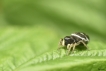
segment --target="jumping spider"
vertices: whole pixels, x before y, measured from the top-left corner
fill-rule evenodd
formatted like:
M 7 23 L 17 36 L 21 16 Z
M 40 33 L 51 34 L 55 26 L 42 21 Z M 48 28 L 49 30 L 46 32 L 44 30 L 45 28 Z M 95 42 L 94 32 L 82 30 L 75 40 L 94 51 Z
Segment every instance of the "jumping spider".
M 84 33 L 80 32 L 76 32 L 78 33 L 74 33 L 69 36 L 66 36 L 60 40 L 59 45 L 60 46 L 66 46 L 68 48 L 66 48 L 68 51 L 68 55 L 70 52 L 72 48 L 72 53 L 74 51 L 76 46 L 82 45 L 86 47 L 88 49 L 87 45 L 90 39 L 89 36 Z M 57 48 L 60 49 L 62 47 Z

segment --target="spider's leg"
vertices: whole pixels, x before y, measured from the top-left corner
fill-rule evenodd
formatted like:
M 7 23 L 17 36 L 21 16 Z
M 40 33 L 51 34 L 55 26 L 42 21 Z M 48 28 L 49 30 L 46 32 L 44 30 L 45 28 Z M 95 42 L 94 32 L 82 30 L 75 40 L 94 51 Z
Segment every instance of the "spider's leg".
M 77 44 L 75 42 L 73 45 L 72 53 L 73 53 Z
M 86 42 L 84 42 L 82 40 L 78 42 L 81 42 L 87 49 L 88 50 L 89 50 L 88 46 L 84 43 Z
M 62 43 L 61 38 L 58 44 L 58 49 L 57 49 L 58 51 L 61 47 L 61 41 Z
M 68 51 L 67 55 L 69 55 L 70 51 L 73 46 L 73 44 L 68 44 L 67 47 Z

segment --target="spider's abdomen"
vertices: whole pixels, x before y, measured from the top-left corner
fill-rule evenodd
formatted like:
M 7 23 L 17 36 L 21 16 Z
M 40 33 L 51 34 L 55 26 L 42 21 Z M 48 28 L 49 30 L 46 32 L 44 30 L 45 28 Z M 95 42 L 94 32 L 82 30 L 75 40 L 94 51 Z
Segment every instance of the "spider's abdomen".
M 76 32 L 78 33 L 75 33 L 71 34 L 71 37 L 73 37 L 76 43 L 77 43 L 82 40 L 85 44 L 89 44 L 88 43 L 90 39 L 89 36 L 84 33 Z

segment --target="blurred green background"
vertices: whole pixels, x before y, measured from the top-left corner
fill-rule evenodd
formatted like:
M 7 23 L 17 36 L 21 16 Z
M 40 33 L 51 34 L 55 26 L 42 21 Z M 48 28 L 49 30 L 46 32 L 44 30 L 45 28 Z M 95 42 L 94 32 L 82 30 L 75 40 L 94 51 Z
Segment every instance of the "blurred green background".
M 72 32 L 81 31 L 90 34 L 95 37 L 99 37 L 101 38 L 106 36 L 105 30 L 106 18 L 106 1 L 104 0 L 88 0 L 90 1 L 84 0 L 67 0 L 63 1 L 57 0 L 23 0 L 2 0 L 0 5 L 1 13 L 1 18 L 0 24 L 3 25 L 5 24 L 7 27 L 7 25 L 16 26 L 27 26 L 29 27 L 39 25 L 47 26 L 52 27 L 55 29 L 57 29 L 56 28 L 64 33 L 67 33 L 67 35 L 71 34 Z
M 6 67 L 5 70 L 8 71 L 9 71 L 10 67 L 11 67 L 11 63 L 15 62 L 14 64 L 16 67 L 24 63 L 25 61 L 29 61 L 34 58 L 45 53 L 46 52 L 50 52 L 57 49 L 59 40 L 63 37 L 67 35 L 69 35 L 74 32 L 83 32 L 89 35 L 91 40 L 90 42 L 98 42 L 99 45 L 99 41 L 105 44 L 106 40 L 106 0 L 0 0 L 0 59 L 0 68 L 4 67 L 2 65 L 2 64 Z M 12 65 L 12 69 L 16 68 L 13 66 Z

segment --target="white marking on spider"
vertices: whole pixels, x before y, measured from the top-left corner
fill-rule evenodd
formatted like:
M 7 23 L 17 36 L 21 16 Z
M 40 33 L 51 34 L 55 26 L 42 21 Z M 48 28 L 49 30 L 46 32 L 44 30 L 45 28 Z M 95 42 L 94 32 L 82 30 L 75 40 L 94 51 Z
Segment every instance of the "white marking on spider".
M 75 36 L 85 41 L 89 41 L 89 40 L 86 36 L 86 39 L 76 34 L 72 34 L 70 35 Z

